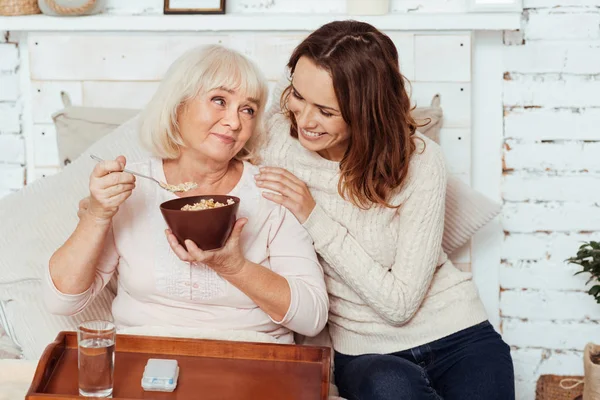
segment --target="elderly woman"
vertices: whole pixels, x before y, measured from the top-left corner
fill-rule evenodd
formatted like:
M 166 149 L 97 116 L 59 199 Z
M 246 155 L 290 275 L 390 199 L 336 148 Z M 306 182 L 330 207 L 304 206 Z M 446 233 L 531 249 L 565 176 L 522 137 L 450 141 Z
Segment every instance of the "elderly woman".
M 293 343 L 293 332 L 313 336 L 323 329 L 327 319 L 328 303 L 323 274 L 308 234 L 292 214 L 283 207 L 264 199 L 255 183 L 257 151 L 264 133 L 262 120 L 268 93 L 265 81 L 257 67 L 242 55 L 217 45 L 188 51 L 171 66 L 155 95 L 140 117 L 140 138 L 154 156 L 142 162 L 127 165 L 124 156 L 97 164 L 91 174 L 89 203 L 71 237 L 50 257 L 45 301 L 52 313 L 73 314 L 85 308 L 118 271 L 118 292 L 111 307 L 117 327 L 150 326 L 171 326 L 223 330 L 252 331 L 271 335 L 280 343 Z M 226 194 L 241 198 L 238 219 L 225 246 L 220 250 L 202 251 L 189 239 L 182 246 L 168 229 L 159 211 L 160 203 L 177 197 L 203 194 Z M 136 180 L 134 176 L 122 170 L 126 167 L 167 183 L 197 182 L 196 188 L 183 194 L 170 193 L 149 180 Z

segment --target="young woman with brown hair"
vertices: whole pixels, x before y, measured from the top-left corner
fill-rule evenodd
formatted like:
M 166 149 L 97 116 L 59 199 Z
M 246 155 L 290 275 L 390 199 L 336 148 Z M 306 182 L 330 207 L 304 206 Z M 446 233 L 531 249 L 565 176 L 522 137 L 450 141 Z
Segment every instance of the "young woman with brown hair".
M 294 51 L 288 63 L 292 81 L 283 93 L 281 105 L 283 112 L 272 116 L 269 122 L 269 142 L 263 153 L 265 166 L 255 178 L 259 187 L 270 190 L 262 195 L 290 210 L 309 232 L 324 268 L 330 300 L 329 329 L 335 353 L 335 380 L 341 395 L 349 399 L 385 399 L 514 400 L 514 376 L 510 349 L 489 323 L 470 273 L 456 269 L 442 249 L 447 174 L 442 152 L 438 145 L 419 133 L 411 114 L 411 104 L 399 66 L 397 50 L 389 37 L 368 24 L 355 21 L 340 21 L 327 24 L 308 36 Z

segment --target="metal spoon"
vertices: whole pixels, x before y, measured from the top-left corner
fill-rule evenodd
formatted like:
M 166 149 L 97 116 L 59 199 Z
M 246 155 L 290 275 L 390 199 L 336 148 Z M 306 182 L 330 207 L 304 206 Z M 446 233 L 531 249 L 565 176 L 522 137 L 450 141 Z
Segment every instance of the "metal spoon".
M 168 183 L 162 182 L 152 177 L 136 172 L 127 169 L 123 169 L 123 172 L 125 172 L 144 178 L 151 180 L 158 184 L 161 188 L 170 192 L 177 192 L 186 191 L 185 189 L 181 190 L 176 186 L 167 184 Z M 90 154 L 90 157 L 95 160 L 99 162 L 101 162 L 106 161 L 101 158 L 97 156 Z

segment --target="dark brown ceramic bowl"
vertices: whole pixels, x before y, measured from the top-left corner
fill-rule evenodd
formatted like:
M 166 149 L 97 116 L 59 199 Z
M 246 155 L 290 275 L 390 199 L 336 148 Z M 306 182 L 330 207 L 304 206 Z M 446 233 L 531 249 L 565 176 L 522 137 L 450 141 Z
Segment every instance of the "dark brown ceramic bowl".
M 167 224 L 182 246 L 185 248 L 184 240 L 191 239 L 197 246 L 203 250 L 212 250 L 222 248 L 229 237 L 236 220 L 236 215 L 239 207 L 240 199 L 237 197 L 225 195 L 203 195 L 197 196 L 186 197 L 170 200 L 165 202 L 160 205 L 160 209 Z M 210 209 L 190 211 L 184 211 L 180 209 L 185 205 L 197 203 L 201 200 L 213 199 L 214 201 L 226 204 L 228 199 L 234 200 L 235 204 Z

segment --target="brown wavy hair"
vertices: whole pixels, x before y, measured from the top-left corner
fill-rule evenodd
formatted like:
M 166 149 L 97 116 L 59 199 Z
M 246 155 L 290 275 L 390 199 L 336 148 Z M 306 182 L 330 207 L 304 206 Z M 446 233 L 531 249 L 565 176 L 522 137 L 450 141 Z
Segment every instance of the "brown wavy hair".
M 330 73 L 341 114 L 349 129 L 349 146 L 340 162 L 340 179 L 338 183 L 338 191 L 343 198 L 364 209 L 376 204 L 391 208 L 400 207 L 389 203 L 390 196 L 401 187 L 407 177 L 410 159 L 416 148 L 413 138 L 417 125 L 411 114 L 411 102 L 405 87 L 407 81 L 400 72 L 397 49 L 389 37 L 369 24 L 351 20 L 331 22 L 314 31 L 296 47 L 287 65 L 292 77 L 300 57 L 307 57 L 317 65 Z M 282 109 L 292 123 L 290 133 L 294 138 L 298 138 L 298 128 L 294 115 L 287 107 L 287 101 L 291 91 L 291 84 L 282 94 L 281 103 Z

